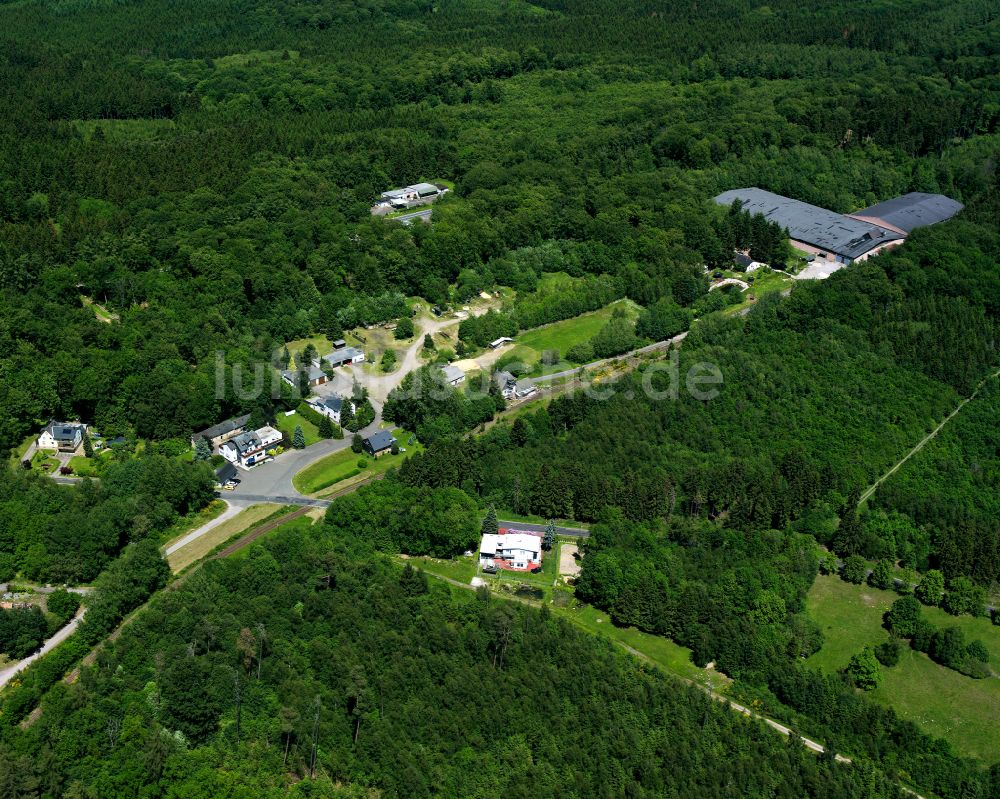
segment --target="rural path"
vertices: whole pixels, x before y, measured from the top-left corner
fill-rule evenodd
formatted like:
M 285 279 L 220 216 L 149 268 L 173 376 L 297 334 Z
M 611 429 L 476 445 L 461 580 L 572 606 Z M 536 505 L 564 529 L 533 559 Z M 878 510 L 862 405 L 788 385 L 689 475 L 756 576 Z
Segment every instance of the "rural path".
M 224 522 L 234 517 L 246 507 L 245 503 L 223 499 L 227 507 L 220 515 L 172 542 L 163 550 L 164 556 L 168 556 L 199 538 Z
M 1000 369 L 980 381 L 973 392 L 959 403 L 932 431 L 925 436 L 895 464 L 862 493 L 859 500 L 859 506 L 868 500 L 876 491 L 880 485 L 897 471 L 914 455 L 918 452 L 944 428 L 970 401 L 976 397 L 987 382 L 1000 376 Z
M 658 351 L 667 349 L 674 344 L 683 341 L 687 336 L 689 331 L 684 331 L 674 337 L 633 350 L 618 356 L 602 359 L 567 370 L 532 378 L 526 378 L 529 382 L 535 385 L 575 376 L 586 370 L 597 368 L 610 363 L 627 359 Z
M 17 674 L 26 669 L 29 665 L 49 652 L 75 632 L 86 611 L 86 607 L 81 607 L 73 618 L 50 638 L 44 642 L 40 649 L 16 663 L 10 665 L 0 670 L 0 687 L 4 686 Z

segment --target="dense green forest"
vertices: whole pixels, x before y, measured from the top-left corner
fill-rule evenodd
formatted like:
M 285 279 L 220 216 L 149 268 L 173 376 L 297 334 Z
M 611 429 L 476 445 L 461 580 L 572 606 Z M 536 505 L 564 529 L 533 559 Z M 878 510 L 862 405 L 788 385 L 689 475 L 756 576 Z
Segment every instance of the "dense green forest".
M 451 796 L 785 796 L 899 798 L 898 780 L 943 797 L 1000 797 L 999 766 L 967 761 L 861 695 L 850 675 L 825 675 L 800 664 L 823 640 L 803 608 L 818 567 L 816 541 L 842 556 L 892 560 L 986 589 L 1000 577 L 993 478 L 996 389 L 986 389 L 941 436 L 880 489 L 869 512 L 855 516 L 856 497 L 996 368 L 1000 289 L 1000 15 L 995 2 L 724 0 L 363 0 L 178 0 L 30 0 L 0 3 L 0 451 L 15 448 L 51 416 L 95 422 L 102 435 L 149 439 L 143 454 L 107 463 L 99 481 L 68 488 L 20 471 L 0 479 L 0 578 L 95 582 L 81 630 L 1 696 L 0 797 Z M 324 523 L 297 527 L 171 584 L 157 548 L 164 529 L 211 498 L 210 468 L 174 458 L 192 432 L 241 411 L 270 419 L 275 400 L 215 394 L 217 352 L 231 364 L 278 363 L 287 341 L 398 317 L 408 296 L 457 304 L 499 284 L 516 292 L 500 311 L 462 324 L 460 344 L 473 346 L 628 298 L 641 306 L 636 327 L 615 320 L 590 343 L 590 357 L 677 333 L 700 315 L 680 351 L 679 373 L 712 362 L 725 377 L 715 400 L 649 398 L 669 377 L 650 365 L 618 379 L 608 400 L 572 393 L 475 437 L 459 435 L 492 418 L 504 401 L 446 391 L 424 403 L 395 394 L 384 411 L 430 445 L 384 481 L 334 503 Z M 735 694 L 855 758 L 844 768 L 585 637 L 544 612 L 432 584 L 379 552 L 452 556 L 475 542 L 479 508 L 593 521 L 577 592 L 621 623 L 673 638 L 735 679 Z M 787 253 L 778 231 L 710 201 L 721 190 L 754 185 L 846 213 L 908 191 L 944 192 L 967 206 L 956 220 L 916 231 L 903 247 L 783 296 L 765 296 L 746 317 L 707 316 L 733 299 L 709 288 L 704 268 L 725 265 L 736 246 L 778 261 Z M 421 180 L 448 180 L 456 188 L 434 206 L 433 224 L 404 227 L 368 213 L 380 191 Z M 0 619 L 4 651 L 32 650 L 46 620 L 32 614 Z M 68 685 L 58 677 L 153 593 L 153 602 Z M 558 271 L 574 280 L 553 288 L 540 278 Z M 40 718 L 15 726 L 42 700 Z M 438 380 L 429 368 L 406 380 Z
M 252 547 L 244 556 L 209 563 L 190 579 L 157 597 L 72 685 L 59 684 L 44 701 L 40 717 L 26 729 L 5 726 L 0 739 L 0 784 L 8 797 L 40 796 L 102 797 L 371 796 L 567 797 L 728 796 L 903 797 L 867 761 L 845 766 L 818 757 L 691 688 L 642 667 L 547 612 L 429 582 L 422 573 L 398 567 L 337 526 L 304 524 Z
M 125 16 L 114 3 L 40 1 L 0 5 L 4 33 L 0 59 L 0 447 L 14 446 L 48 416 L 80 416 L 110 435 L 131 429 L 145 438 L 181 437 L 239 409 L 236 396 L 214 399 L 211 356 L 223 349 L 231 362 L 268 361 L 275 347 L 292 338 L 378 318 L 387 293 L 418 293 L 439 302 L 463 270 L 478 270 L 529 290 L 536 270 L 576 265 L 646 306 L 667 295 L 687 306 L 706 289 L 698 266 L 726 251 L 709 197 L 732 186 L 758 185 L 844 211 L 911 189 L 941 191 L 966 202 L 996 189 L 990 158 L 998 117 L 995 7 L 987 0 L 966 0 L 948 5 L 829 2 L 807 8 L 790 0 L 759 7 L 735 0 L 695 3 L 372 2 L 361 4 L 303 2 L 135 3 Z M 367 207 L 380 190 L 423 177 L 455 180 L 457 196 L 436 209 L 434 225 L 405 228 L 370 220 Z M 564 256 L 545 261 L 511 258 L 510 253 L 556 240 Z M 101 322 L 81 295 L 119 318 Z

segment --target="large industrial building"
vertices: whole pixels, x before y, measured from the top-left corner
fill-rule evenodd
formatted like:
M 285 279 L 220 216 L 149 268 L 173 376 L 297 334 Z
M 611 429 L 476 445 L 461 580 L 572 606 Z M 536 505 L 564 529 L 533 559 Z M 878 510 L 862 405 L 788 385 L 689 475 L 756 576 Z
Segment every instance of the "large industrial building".
M 792 246 L 815 257 L 843 264 L 862 261 L 883 250 L 900 244 L 913 229 L 949 219 L 963 208 L 962 204 L 941 195 L 914 192 L 878 204 L 849 215 L 845 215 L 754 187 L 726 191 L 714 198 L 718 204 L 727 206 L 739 199 L 744 210 L 752 214 L 759 214 L 788 230 Z

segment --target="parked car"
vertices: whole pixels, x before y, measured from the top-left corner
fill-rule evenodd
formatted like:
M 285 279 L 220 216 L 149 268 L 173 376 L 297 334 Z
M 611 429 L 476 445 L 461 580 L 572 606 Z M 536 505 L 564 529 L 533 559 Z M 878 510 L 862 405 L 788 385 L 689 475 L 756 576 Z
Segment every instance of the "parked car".
M 533 574 L 537 574 L 542 572 L 542 567 L 540 566 L 535 566 L 537 567 L 534 567 L 529 571 Z

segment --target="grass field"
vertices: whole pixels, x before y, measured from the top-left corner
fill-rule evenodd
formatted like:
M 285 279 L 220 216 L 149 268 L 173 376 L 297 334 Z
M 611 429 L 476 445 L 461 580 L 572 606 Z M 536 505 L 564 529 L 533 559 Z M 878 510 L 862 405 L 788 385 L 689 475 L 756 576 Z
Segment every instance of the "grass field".
M 283 413 L 278 413 L 276 417 L 275 427 L 287 435 L 289 441 L 292 437 L 296 426 L 301 425 L 305 438 L 306 446 L 310 446 L 320 440 L 317 428 L 313 423 L 302 416 L 297 411 L 288 417 Z
M 901 717 L 912 721 L 929 733 L 945 738 L 962 754 L 995 763 L 1000 747 L 1000 728 L 995 721 L 1000 715 L 1000 678 L 993 676 L 983 680 L 974 680 L 933 662 L 924 654 L 905 648 L 898 666 L 882 669 L 883 682 L 870 696 L 894 708 Z M 819 576 L 810 592 L 807 603 L 809 613 L 820 625 L 825 638 L 823 648 L 806 661 L 809 665 L 833 672 L 846 666 L 851 656 L 867 645 L 876 645 L 888 640 L 888 634 L 882 627 L 882 615 L 898 597 L 895 593 L 847 583 L 834 576 Z M 937 608 L 924 608 L 924 616 L 938 627 L 955 625 L 963 628 L 967 640 L 979 638 L 989 649 L 994 670 L 1000 663 L 1000 630 L 985 619 L 976 619 L 968 616 L 954 617 Z
M 293 485 L 299 491 L 306 494 L 321 492 L 327 489 L 331 492 L 345 488 L 352 480 L 361 481 L 375 475 L 383 474 L 391 468 L 399 466 L 406 456 L 423 449 L 419 442 L 407 443 L 411 434 L 401 430 L 394 430 L 393 433 L 406 453 L 401 452 L 397 455 L 387 454 L 378 459 L 362 454 L 355 453 L 349 448 L 331 454 L 300 471 L 293 478 Z M 368 464 L 363 468 L 358 465 L 363 458 Z
M 264 503 L 252 506 L 213 528 L 204 535 L 196 539 L 167 557 L 168 564 L 173 572 L 177 573 L 204 557 L 221 544 L 255 526 L 279 511 L 285 510 L 281 504 Z M 182 536 L 176 535 L 174 540 Z
M 515 339 L 514 356 L 531 368 L 540 363 L 543 350 L 558 350 L 560 357 L 559 362 L 538 368 L 537 373 L 542 374 L 561 371 L 578 365 L 565 360 L 565 352 L 574 345 L 587 341 L 599 332 L 610 319 L 615 308 L 624 308 L 629 319 L 637 318 L 640 310 L 638 306 L 629 300 L 619 300 L 597 311 L 520 333 Z

